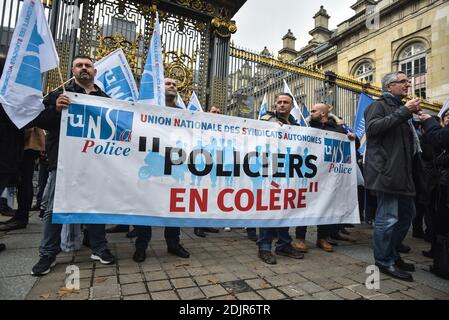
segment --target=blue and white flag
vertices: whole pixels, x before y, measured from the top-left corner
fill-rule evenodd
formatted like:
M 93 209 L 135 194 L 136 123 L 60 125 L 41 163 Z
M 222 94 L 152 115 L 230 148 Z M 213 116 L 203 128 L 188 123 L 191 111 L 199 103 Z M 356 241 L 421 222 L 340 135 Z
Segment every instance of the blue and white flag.
M 443 114 L 445 114 L 449 109 L 449 97 L 445 102 L 443 106 L 440 110 L 438 114 L 438 117 L 442 118 Z
M 258 120 L 262 119 L 260 118 L 267 113 L 267 94 L 265 93 L 260 109 L 258 119 Z
M 299 122 L 300 126 L 302 126 L 307 127 L 308 125 L 305 120 L 310 114 L 308 111 L 307 106 L 304 104 L 302 104 L 302 116 L 303 116 Z
M 97 70 L 97 74 L 95 83 L 112 98 L 134 102 L 138 100 L 138 91 L 134 77 L 123 50 L 119 48 L 97 62 L 95 63 L 95 67 Z
M 177 106 L 183 109 L 186 109 L 186 106 L 179 93 L 177 95 L 177 100 L 176 102 Z
M 165 91 L 164 74 L 160 27 L 157 12 L 154 25 L 154 29 L 149 49 L 148 50 L 146 64 L 145 64 L 140 86 L 139 102 L 147 103 L 160 106 L 165 106 Z
M 354 130 L 356 134 L 360 141 L 360 145 L 359 152 L 363 155 L 365 152 L 366 146 L 366 142 L 365 121 L 364 114 L 366 109 L 370 104 L 374 102 L 374 101 L 371 97 L 364 93 L 361 93 L 358 104 L 357 111 L 354 124 Z
M 193 91 L 192 95 L 190 99 L 189 104 L 187 108 L 187 110 L 194 111 L 199 111 L 203 112 L 203 110 L 201 106 L 200 102 L 195 92 Z
M 16 26 L 12 37 L 0 82 L 0 102 L 11 120 L 19 128 L 21 128 L 38 116 L 44 108 L 42 103 L 43 99 L 42 90 L 42 73 L 55 68 L 59 66 L 59 58 L 55 46 L 45 15 L 43 6 L 40 0 L 24 0 Z
M 294 117 L 297 122 L 303 126 L 309 127 L 307 126 L 309 126 L 305 120 L 305 118 L 300 108 L 286 81 L 283 78 L 284 88 L 284 92 L 288 93 L 293 97 L 293 101 L 294 107 L 291 111 L 290 114 Z

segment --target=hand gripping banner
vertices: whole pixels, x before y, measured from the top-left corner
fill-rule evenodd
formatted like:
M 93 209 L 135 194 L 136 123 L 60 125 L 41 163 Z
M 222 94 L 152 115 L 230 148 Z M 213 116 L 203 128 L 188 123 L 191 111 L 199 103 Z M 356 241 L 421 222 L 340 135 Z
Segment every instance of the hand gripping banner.
M 343 223 L 359 223 L 355 150 L 354 143 L 341 134 L 315 129 L 213 114 L 193 112 L 177 108 L 161 107 L 71 93 L 71 104 L 62 117 L 53 223 L 95 223 L 194 227 L 275 227 Z

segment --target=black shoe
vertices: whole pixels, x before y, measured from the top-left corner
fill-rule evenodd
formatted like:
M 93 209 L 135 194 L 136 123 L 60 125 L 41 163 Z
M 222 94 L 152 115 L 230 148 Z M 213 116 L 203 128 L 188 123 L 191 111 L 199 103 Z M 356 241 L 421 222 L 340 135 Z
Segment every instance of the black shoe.
M 411 247 L 403 244 L 402 243 L 398 246 L 397 250 L 398 252 L 403 253 L 407 253 L 411 251 Z
M 105 249 L 101 254 L 96 254 L 92 253 L 91 255 L 91 259 L 99 261 L 103 264 L 110 264 L 114 263 L 115 259 L 115 258 L 112 254 L 109 249 Z
M 38 262 L 38 263 L 33 266 L 31 274 L 34 276 L 41 276 L 49 273 L 52 267 L 56 265 L 56 257 L 52 257 L 42 256 Z
M 144 262 L 146 258 L 146 254 L 145 250 L 139 250 L 137 249 L 134 254 L 133 256 L 133 260 L 138 263 L 143 262 Z
M 257 235 L 258 234 L 254 231 L 249 231 L 251 232 L 247 232 L 248 239 L 252 241 L 256 242 L 258 238 Z
M 350 234 L 345 228 L 341 228 L 340 231 L 342 234 L 346 235 L 350 235 Z
M 0 244 L 0 252 L 4 251 L 6 248 L 5 244 L 1 243 Z
M 387 267 L 376 264 L 381 272 L 395 278 L 405 281 L 413 282 L 414 281 L 412 275 L 406 272 L 401 270 L 394 265 Z
M 289 244 L 289 245 L 284 246 L 282 249 L 276 249 L 275 252 L 278 256 L 279 255 L 285 256 L 297 259 L 301 259 L 304 258 L 304 254 L 299 251 Z
M 434 255 L 432 250 L 431 249 L 427 251 L 422 251 L 422 255 L 425 257 L 432 259 L 434 258 Z
M 415 272 L 415 265 L 410 263 L 406 263 L 402 258 L 400 258 L 395 262 L 395 266 L 401 270 L 409 272 Z
M 259 258 L 264 262 L 268 264 L 269 264 L 273 265 L 277 263 L 276 258 L 271 252 L 272 251 L 259 250 L 258 255 Z
M 26 228 L 27 224 L 27 222 L 21 221 L 17 219 L 12 218 L 4 224 L 0 225 L 0 231 L 9 231 L 13 230 L 22 229 Z
M 173 254 L 179 257 L 184 258 L 189 258 L 190 254 L 187 250 L 186 250 L 179 244 L 178 246 L 174 247 L 168 247 L 167 250 L 168 252 Z
M 129 226 L 127 225 L 114 225 L 116 226 L 106 229 L 106 233 L 116 233 L 129 232 Z
M 333 240 L 330 238 L 330 237 L 326 239 L 327 242 L 333 246 L 337 246 L 339 245 L 337 241 Z
M 194 228 L 194 234 L 199 237 L 203 237 L 202 238 L 206 237 L 206 235 L 203 229 L 201 228 Z
M 45 212 L 45 210 L 44 209 L 40 209 L 39 216 L 37 216 L 41 219 L 43 219 Z
M 348 238 L 343 236 L 338 233 L 339 234 L 331 235 L 330 238 L 334 240 L 347 241 L 352 241 L 352 240 Z
M 40 209 L 40 204 L 37 204 L 33 206 L 30 210 L 31 211 L 39 211 Z
M 126 235 L 127 238 L 134 238 L 138 236 L 137 231 L 138 230 L 134 228 L 133 230 L 128 232 Z
M 213 233 L 219 233 L 219 229 L 215 228 L 202 228 L 204 232 Z
M 7 208 L 6 208 L 0 211 L 0 214 L 4 216 L 11 217 L 13 217 L 15 214 L 15 210 L 9 207 Z

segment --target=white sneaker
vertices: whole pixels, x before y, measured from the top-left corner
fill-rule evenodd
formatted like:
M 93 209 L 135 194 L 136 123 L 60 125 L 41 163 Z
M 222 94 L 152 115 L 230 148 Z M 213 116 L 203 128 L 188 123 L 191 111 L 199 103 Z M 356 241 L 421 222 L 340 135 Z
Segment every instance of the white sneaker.
M 226 232 L 230 232 L 231 230 L 231 228 L 229 227 L 225 227 L 224 230 Z

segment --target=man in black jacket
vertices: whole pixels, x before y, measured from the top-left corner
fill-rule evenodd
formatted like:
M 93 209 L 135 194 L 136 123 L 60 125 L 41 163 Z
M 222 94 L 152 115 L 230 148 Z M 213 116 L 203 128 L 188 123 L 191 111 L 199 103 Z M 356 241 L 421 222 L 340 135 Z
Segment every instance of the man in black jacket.
M 328 131 L 336 132 L 344 134 L 347 134 L 345 129 L 335 121 L 334 117 L 330 117 L 330 109 L 328 104 L 319 103 L 312 106 L 310 113 L 310 127 Z M 317 239 L 316 246 L 327 252 L 333 252 L 332 244 L 327 240 L 331 232 L 331 228 L 336 228 L 338 229 L 339 225 L 319 225 L 317 228 Z M 296 240 L 292 245 L 301 252 L 307 252 L 308 250 L 305 243 L 306 234 L 307 230 L 307 226 L 296 227 Z M 348 137 L 352 140 L 356 139 L 354 133 L 348 133 Z
M 282 227 L 278 228 L 259 228 L 259 236 L 256 242 L 259 248 L 258 257 L 264 262 L 268 264 L 276 264 L 276 259 L 271 251 L 272 241 L 275 233 L 277 230 L 278 239 L 275 250 L 276 254 L 286 256 L 297 259 L 301 259 L 305 256 L 291 245 L 292 239 L 289 233 L 289 227 Z M 298 125 L 295 119 L 290 113 L 293 107 L 293 97 L 288 93 L 277 94 L 275 103 L 276 111 L 274 112 L 267 112 L 263 117 L 262 115 L 261 120 L 266 121 L 276 122 L 281 125 L 285 124 L 290 125 Z
M 16 176 L 18 172 L 19 166 L 23 156 L 24 142 L 24 129 L 18 129 L 5 112 L 2 105 L 0 103 L 0 195 L 3 191 Z M 5 244 L 0 244 L 0 251 L 5 250 Z M 3 60 L 0 69 L 0 75 L 3 73 Z
M 61 112 L 63 108 L 67 108 L 70 103 L 69 98 L 63 94 L 63 89 L 58 89 L 47 96 L 44 100 L 45 109 L 31 124 L 49 131 L 46 139 L 49 164 L 48 166 L 49 176 L 47 184 L 48 190 L 48 205 L 43 219 L 44 225 L 44 229 L 43 238 L 40 247 L 40 260 L 32 269 L 32 275 L 39 276 L 47 274 L 55 264 L 56 256 L 60 251 L 61 235 L 62 224 L 52 224 L 53 203 L 54 199 L 56 176 L 56 171 L 59 143 Z M 94 84 L 96 70 L 90 57 L 84 56 L 76 56 L 73 62 L 72 71 L 75 78 L 65 86 L 65 91 L 104 97 L 108 97 L 99 87 Z M 114 262 L 115 258 L 108 249 L 104 224 L 90 225 L 86 225 L 88 231 L 90 246 L 92 250 L 91 259 L 100 261 L 103 264 L 110 264 Z
M 421 110 L 418 99 L 409 100 L 404 106 L 401 100 L 407 96 L 410 83 L 405 73 L 399 71 L 386 74 L 382 80 L 383 95 L 379 100 L 372 103 L 365 112 L 367 142 L 365 163 L 366 163 L 365 185 L 366 189 L 375 191 L 377 195 L 377 208 L 373 239 L 375 264 L 379 267 L 380 271 L 393 277 L 408 281 L 413 281 L 412 275 L 405 271 L 414 271 L 414 265 L 406 263 L 402 260 L 397 250 L 398 246 L 406 236 L 415 213 L 414 197 L 416 192 L 413 177 L 413 158 L 420 151 L 419 140 L 411 120 L 413 115 Z

